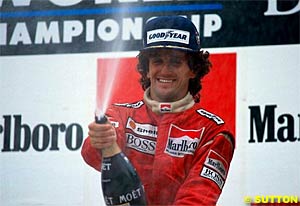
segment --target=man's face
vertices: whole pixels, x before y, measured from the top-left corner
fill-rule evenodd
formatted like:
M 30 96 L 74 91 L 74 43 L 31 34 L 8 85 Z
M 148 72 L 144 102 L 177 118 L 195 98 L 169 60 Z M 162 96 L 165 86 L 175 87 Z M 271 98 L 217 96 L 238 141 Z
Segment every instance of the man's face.
M 189 79 L 194 78 L 195 74 L 189 69 L 187 56 L 185 52 L 171 49 L 158 49 L 155 53 L 149 57 L 149 71 L 147 75 L 151 82 L 150 90 L 150 94 L 152 99 L 160 102 L 171 102 L 176 101 L 182 99 L 186 95 L 188 91 Z

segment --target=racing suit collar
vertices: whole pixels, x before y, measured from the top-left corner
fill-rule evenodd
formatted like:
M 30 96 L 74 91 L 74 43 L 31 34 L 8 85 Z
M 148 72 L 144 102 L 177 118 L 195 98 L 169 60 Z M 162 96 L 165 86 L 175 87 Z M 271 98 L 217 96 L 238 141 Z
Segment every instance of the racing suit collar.
M 149 108 L 155 113 L 159 114 L 168 113 L 175 113 L 184 111 L 192 107 L 195 103 L 193 98 L 191 94 L 189 93 L 183 98 L 180 100 L 173 102 L 159 102 L 151 99 L 150 94 L 150 88 L 147 88 L 144 93 L 144 101 Z

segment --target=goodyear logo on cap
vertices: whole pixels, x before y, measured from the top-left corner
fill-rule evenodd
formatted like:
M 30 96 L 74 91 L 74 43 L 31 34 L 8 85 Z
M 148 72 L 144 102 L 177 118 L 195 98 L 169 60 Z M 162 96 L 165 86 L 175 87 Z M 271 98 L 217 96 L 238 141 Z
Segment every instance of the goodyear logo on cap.
M 155 29 L 157 30 L 148 31 L 147 34 L 147 44 L 153 43 L 166 41 L 169 42 L 175 42 L 185 44 L 189 44 L 190 33 L 186 31 L 173 29 Z

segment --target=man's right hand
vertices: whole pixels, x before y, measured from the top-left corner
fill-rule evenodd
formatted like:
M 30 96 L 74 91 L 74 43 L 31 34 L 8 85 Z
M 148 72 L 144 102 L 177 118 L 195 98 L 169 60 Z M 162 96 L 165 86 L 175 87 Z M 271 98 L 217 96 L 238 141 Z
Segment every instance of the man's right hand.
M 112 147 L 116 142 L 117 138 L 115 129 L 110 122 L 108 122 L 103 124 L 99 124 L 95 122 L 93 122 L 88 125 L 89 132 L 88 130 L 88 134 L 90 139 L 91 146 L 98 150 L 102 150 L 103 149 Z

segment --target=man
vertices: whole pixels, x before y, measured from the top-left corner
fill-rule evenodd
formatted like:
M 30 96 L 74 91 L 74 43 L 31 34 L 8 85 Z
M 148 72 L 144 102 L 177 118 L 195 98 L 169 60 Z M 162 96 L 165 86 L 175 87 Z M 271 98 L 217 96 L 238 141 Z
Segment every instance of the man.
M 143 183 L 147 197 L 148 205 L 215 205 L 220 195 L 226 179 L 234 148 L 234 139 L 223 120 L 219 117 L 201 107 L 199 92 L 201 88 L 201 79 L 208 73 L 211 66 L 208 53 L 201 51 L 199 34 L 193 23 L 186 18 L 177 16 L 170 17 L 158 17 L 149 21 L 145 26 L 143 35 L 144 45 L 138 57 L 139 62 L 137 67 L 141 77 L 140 81 L 145 93 L 142 101 L 130 104 L 114 104 L 106 113 L 110 121 L 115 123 L 115 128 L 109 123 L 101 125 L 92 122 L 89 126 L 89 136 L 85 141 L 82 150 L 82 155 L 86 162 L 96 169 L 100 171 L 101 157 L 101 149 L 113 148 L 117 145 L 128 157 L 136 169 Z

